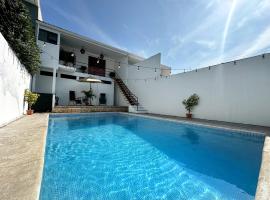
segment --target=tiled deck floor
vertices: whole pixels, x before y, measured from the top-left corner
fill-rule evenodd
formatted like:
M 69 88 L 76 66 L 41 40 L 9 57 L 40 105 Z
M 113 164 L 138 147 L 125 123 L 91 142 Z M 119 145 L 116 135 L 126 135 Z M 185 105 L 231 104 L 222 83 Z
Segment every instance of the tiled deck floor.
M 182 117 L 165 115 L 153 114 L 141 114 L 146 116 L 157 117 L 166 119 L 170 119 L 179 121 L 192 123 L 210 126 L 219 127 L 229 129 L 233 129 L 243 131 L 247 131 L 251 132 L 262 133 L 268 136 L 270 136 L 270 127 L 260 126 L 244 124 L 227 122 L 218 121 L 201 119 L 189 119 Z
M 31 116 L 26 116 L 16 121 L 11 123 L 4 127 L 0 128 L 0 200 L 34 200 L 38 199 L 42 173 L 44 153 L 44 149 L 46 138 L 48 119 L 48 114 L 35 114 Z

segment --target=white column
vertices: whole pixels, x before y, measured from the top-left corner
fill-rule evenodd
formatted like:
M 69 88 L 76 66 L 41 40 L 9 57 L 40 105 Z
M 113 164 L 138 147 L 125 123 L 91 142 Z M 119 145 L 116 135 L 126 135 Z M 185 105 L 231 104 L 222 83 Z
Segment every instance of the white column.
M 35 73 L 32 77 L 32 88 L 31 86 L 32 92 L 36 92 L 36 75 Z
M 52 87 L 52 110 L 55 106 L 55 94 L 56 80 L 56 69 L 54 66 L 53 70 L 53 74 Z

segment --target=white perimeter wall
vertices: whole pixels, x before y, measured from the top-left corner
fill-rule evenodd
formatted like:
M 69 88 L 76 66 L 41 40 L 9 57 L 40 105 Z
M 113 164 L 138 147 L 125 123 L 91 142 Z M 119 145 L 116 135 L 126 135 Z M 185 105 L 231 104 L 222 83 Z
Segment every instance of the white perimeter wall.
M 14 53 L 8 45 L 8 43 L 0 32 L 0 127 L 14 120 L 19 117 L 23 114 L 27 107 L 24 103 L 24 90 L 30 88 L 30 84 L 31 78 L 30 74 L 27 72 L 23 65 L 22 66 Z
M 141 104 L 151 113 L 179 116 L 184 117 L 186 112 L 181 102 L 193 93 L 197 93 L 200 97 L 200 102 L 193 112 L 195 118 L 250 124 L 268 126 L 270 126 L 270 55 L 266 54 L 264 59 L 260 56 L 237 61 L 235 66 L 233 62 L 230 63 L 217 65 L 210 68 L 205 68 L 195 71 L 173 75 L 167 78 L 160 78 L 156 80 L 139 81 L 129 80 L 127 84 L 130 90 L 138 96 Z M 133 73 L 129 73 L 129 78 L 137 77 L 135 70 Z M 117 100 L 117 103 L 122 102 Z

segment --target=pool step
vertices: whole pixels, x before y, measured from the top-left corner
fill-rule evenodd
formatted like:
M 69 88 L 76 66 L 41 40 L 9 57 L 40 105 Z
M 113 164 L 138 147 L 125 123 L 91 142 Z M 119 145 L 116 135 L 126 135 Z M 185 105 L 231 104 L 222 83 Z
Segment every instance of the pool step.
M 128 111 L 132 113 L 147 113 L 148 112 L 143 106 L 139 105 L 138 107 L 136 106 L 130 105 Z

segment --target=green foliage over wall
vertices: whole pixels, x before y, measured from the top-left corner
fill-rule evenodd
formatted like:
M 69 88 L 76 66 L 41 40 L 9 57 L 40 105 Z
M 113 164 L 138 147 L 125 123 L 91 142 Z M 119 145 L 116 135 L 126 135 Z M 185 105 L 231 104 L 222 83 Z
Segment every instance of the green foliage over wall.
M 8 42 L 11 47 L 21 62 L 32 75 L 39 69 L 40 59 L 40 53 L 39 49 L 36 44 L 35 38 L 35 34 L 33 29 L 30 16 L 28 11 L 23 4 L 22 0 L 0 0 L 0 30 L 2 34 Z

